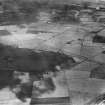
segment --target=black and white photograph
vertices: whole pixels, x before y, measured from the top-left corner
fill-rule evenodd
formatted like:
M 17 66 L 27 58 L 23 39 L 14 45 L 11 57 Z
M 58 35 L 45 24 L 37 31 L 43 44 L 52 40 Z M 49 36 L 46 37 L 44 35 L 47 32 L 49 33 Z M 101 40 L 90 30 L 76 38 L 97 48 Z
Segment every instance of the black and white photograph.
M 105 0 L 0 0 L 0 105 L 105 105 Z

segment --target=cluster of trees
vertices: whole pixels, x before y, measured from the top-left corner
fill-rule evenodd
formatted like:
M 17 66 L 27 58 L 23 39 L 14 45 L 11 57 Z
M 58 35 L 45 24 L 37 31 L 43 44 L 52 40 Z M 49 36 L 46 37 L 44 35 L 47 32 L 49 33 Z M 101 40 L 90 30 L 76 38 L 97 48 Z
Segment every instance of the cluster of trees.
M 78 20 L 74 18 L 74 14 L 76 13 L 69 11 L 74 9 L 76 10 L 80 10 L 82 8 L 87 8 L 89 4 L 90 3 L 85 3 L 81 4 L 80 8 L 78 5 L 73 6 L 73 5 L 71 6 L 67 4 L 52 4 L 48 2 L 39 2 L 32 0 L 33 1 L 23 0 L 5 0 L 0 2 L 0 24 L 5 23 L 5 24 L 9 23 L 12 24 L 10 23 L 15 23 L 15 25 L 17 21 L 17 23 L 26 22 L 31 22 L 39 20 L 37 18 L 37 17 L 40 10 L 47 10 L 51 16 L 54 23 L 54 21 L 56 22 L 60 20 L 60 21 L 64 20 L 62 21 L 75 21 L 77 22 Z M 55 10 L 55 14 L 54 12 Z
M 30 21 L 34 20 L 35 22 L 37 14 L 40 7 L 40 3 L 39 3 L 32 1 L 33 2 L 29 1 L 31 2 L 19 0 L 4 0 L 6 1 L 1 1 L 0 4 L 0 12 L 1 10 L 0 16 L 0 20 L 1 24 L 5 22 L 6 23 L 10 23 L 11 25 L 11 21 L 13 24 L 13 22 L 16 23 L 23 22 L 23 19 L 26 23 L 26 21 Z
M 57 71 L 56 65 L 57 67 L 57 65 L 61 66 L 65 64 L 65 65 L 69 63 L 67 62 L 72 62 L 69 64 L 74 64 L 75 62 L 73 58 L 68 56 L 64 54 L 53 52 L 47 52 L 45 51 L 38 53 L 31 50 L 25 49 L 15 48 L 8 46 L 7 46 L 0 44 L 0 70 L 15 70 L 27 72 L 32 72 L 36 74 L 38 77 L 38 74 L 42 74 L 46 72 L 53 71 L 53 72 Z

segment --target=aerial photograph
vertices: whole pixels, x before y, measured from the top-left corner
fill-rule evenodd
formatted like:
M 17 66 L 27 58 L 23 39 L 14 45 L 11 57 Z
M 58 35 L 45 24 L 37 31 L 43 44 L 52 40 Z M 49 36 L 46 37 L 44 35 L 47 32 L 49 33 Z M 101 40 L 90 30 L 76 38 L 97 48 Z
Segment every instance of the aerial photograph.
M 105 105 L 105 0 L 0 0 L 0 105 Z

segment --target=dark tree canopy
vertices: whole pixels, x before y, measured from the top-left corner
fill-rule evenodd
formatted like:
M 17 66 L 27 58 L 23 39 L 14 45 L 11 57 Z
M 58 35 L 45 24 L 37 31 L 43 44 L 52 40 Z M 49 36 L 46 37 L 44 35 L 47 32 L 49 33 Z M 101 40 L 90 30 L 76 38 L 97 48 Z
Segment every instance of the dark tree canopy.
M 66 64 L 68 61 L 69 59 L 72 63 L 76 62 L 73 60 L 73 58 L 67 56 L 67 55 L 59 53 L 54 52 L 50 52 L 44 51 L 39 53 L 28 49 L 16 48 L 14 48 L 10 46 L 6 46 L 1 44 L 0 47 L 0 69 L 3 70 L 14 70 L 23 71 L 34 72 L 38 73 L 43 72 L 41 73 L 48 71 L 53 71 L 57 70 L 55 68 L 56 65 Z

